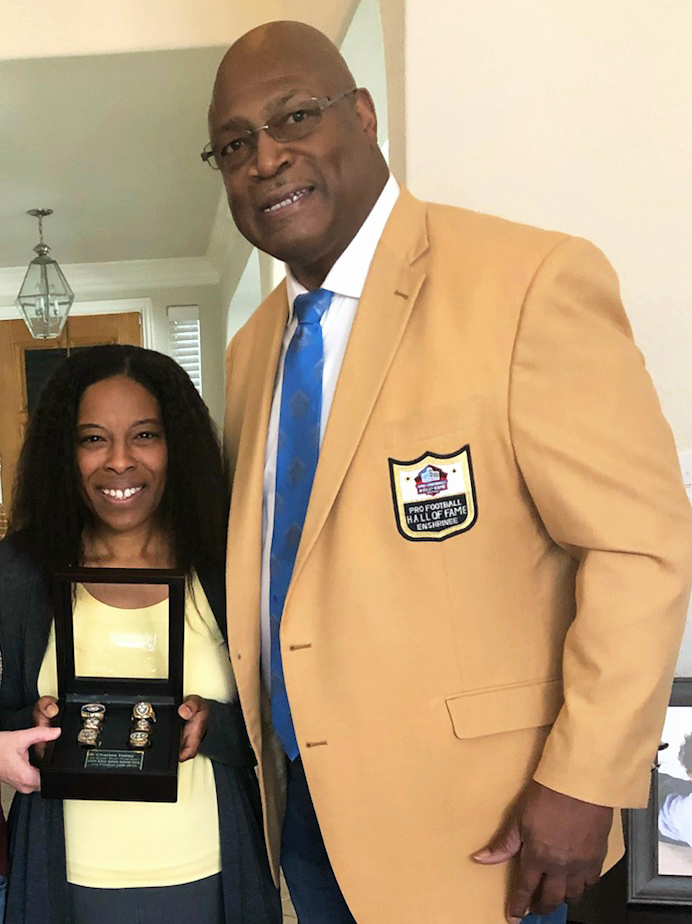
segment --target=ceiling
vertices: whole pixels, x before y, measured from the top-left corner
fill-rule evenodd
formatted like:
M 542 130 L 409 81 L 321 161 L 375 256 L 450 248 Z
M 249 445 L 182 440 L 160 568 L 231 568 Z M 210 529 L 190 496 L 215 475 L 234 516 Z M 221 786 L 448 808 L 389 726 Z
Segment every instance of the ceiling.
M 343 48 L 360 84 L 372 88 L 386 127 L 386 86 L 378 0 L 239 0 L 230 8 L 226 0 L 177 0 L 178 18 L 164 16 L 170 0 L 124 0 L 117 10 L 108 4 L 95 5 L 89 0 L 56 0 L 50 12 L 40 17 L 43 29 L 36 31 L 37 14 L 25 15 L 23 5 L 9 4 L 2 18 L 10 36 L 0 56 L 0 136 L 0 294 L 14 291 L 38 240 L 36 220 L 24 214 L 30 208 L 52 208 L 55 213 L 44 221 L 44 237 L 62 266 L 100 267 L 105 264 L 121 264 L 129 279 L 155 272 L 155 266 L 133 265 L 131 261 L 167 260 L 162 277 L 169 278 L 173 261 L 184 276 L 192 263 L 180 260 L 207 257 L 218 271 L 228 256 L 224 235 L 236 235 L 225 205 L 220 175 L 204 165 L 198 156 L 207 139 L 206 114 L 216 68 L 230 42 L 246 28 L 263 21 L 293 17 L 316 25 L 340 43 L 351 24 Z
M 190 257 L 205 255 L 221 190 L 220 177 L 201 162 L 198 155 L 206 140 L 206 112 L 214 73 L 225 48 L 218 47 L 97 55 L 0 61 L 0 158 L 0 267 L 26 266 L 37 238 L 36 220 L 24 214 L 28 208 L 49 207 L 56 211 L 44 223 L 45 239 L 61 264 Z

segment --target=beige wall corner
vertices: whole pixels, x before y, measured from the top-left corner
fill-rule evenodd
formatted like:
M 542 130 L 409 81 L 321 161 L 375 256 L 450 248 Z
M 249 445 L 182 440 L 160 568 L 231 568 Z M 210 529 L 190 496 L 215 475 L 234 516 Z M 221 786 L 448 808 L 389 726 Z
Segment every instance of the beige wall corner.
M 380 13 L 384 38 L 384 46 L 386 65 L 388 108 L 389 161 L 392 171 L 401 182 L 407 182 L 405 88 L 406 42 L 405 24 L 406 18 L 406 0 L 380 0 Z
M 530 4 L 491 0 L 481 4 L 470 0 L 406 0 L 406 147 L 408 182 L 413 192 L 424 198 L 455 204 L 585 236 L 603 249 L 619 273 L 625 304 L 680 449 L 692 449 L 692 279 L 690 275 L 692 160 L 692 61 L 688 48 L 692 29 L 692 5 L 678 1 L 657 6 L 597 0 L 534 0 Z

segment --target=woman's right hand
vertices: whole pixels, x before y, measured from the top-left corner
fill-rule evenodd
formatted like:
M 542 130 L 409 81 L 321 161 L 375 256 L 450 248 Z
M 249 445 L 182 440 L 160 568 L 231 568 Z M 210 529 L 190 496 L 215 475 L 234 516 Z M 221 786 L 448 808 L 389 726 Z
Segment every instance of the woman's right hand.
M 33 708 L 33 718 L 35 726 L 45 727 L 49 727 L 53 718 L 57 715 L 59 710 L 56 697 L 51 696 L 42 696 L 35 704 Z M 45 752 L 45 743 L 39 742 L 33 746 L 38 757 L 42 759 Z
M 32 745 L 37 751 L 40 747 L 45 750 L 45 742 L 56 739 L 62 733 L 59 728 L 35 727 L 21 730 L 0 732 L 0 780 L 8 784 L 21 793 L 25 794 L 38 790 L 40 786 L 40 779 L 38 770 L 30 764 L 28 750 Z

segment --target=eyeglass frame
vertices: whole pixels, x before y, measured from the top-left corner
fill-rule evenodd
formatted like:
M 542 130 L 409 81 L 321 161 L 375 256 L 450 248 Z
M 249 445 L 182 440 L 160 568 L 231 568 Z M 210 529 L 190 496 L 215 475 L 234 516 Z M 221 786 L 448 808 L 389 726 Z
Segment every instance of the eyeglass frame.
M 310 136 L 318 127 L 321 122 L 321 115 L 324 111 L 351 94 L 358 90 L 358 86 L 355 85 L 349 89 L 332 97 L 328 96 L 320 98 L 312 97 L 300 100 L 299 103 L 312 102 L 316 103 L 320 112 L 320 120 L 307 134 L 296 140 L 301 140 Z M 267 131 L 270 137 L 279 143 L 292 143 L 277 138 L 272 134 L 271 125 L 272 117 L 267 124 L 258 127 L 254 129 L 238 129 L 238 137 L 250 139 L 262 131 Z M 200 154 L 201 159 L 213 170 L 220 171 L 220 166 L 212 166 L 212 160 L 215 156 L 215 151 L 210 140 Z

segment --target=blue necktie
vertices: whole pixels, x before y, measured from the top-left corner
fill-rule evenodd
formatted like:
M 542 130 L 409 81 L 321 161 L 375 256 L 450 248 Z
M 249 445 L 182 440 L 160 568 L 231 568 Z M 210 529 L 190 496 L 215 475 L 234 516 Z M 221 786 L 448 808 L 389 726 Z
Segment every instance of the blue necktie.
M 307 510 L 319 454 L 322 401 L 322 375 L 324 356 L 320 319 L 329 306 L 333 293 L 322 288 L 296 297 L 293 309 L 299 323 L 287 349 L 284 365 L 279 426 L 275 504 L 270 566 L 271 685 L 272 722 L 288 757 L 293 761 L 299 753 L 285 686 L 279 638 L 282 613 L 293 570 Z

